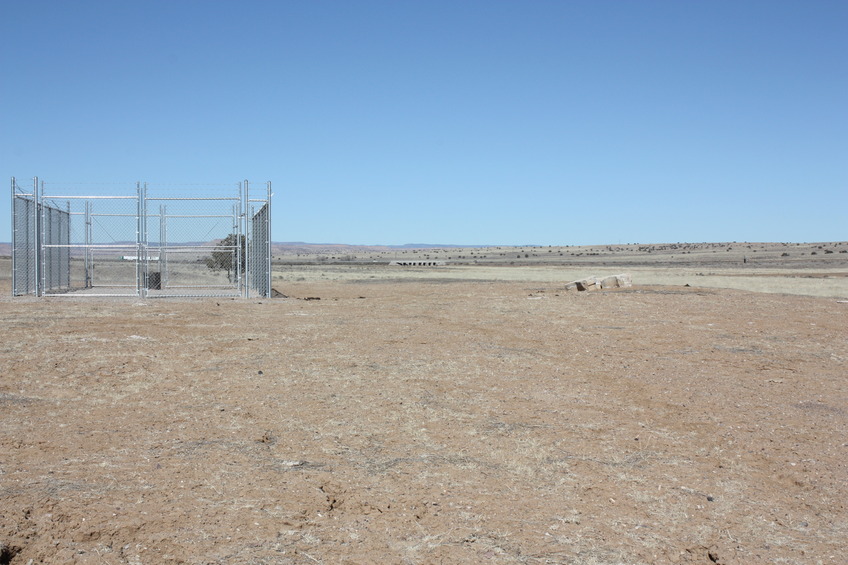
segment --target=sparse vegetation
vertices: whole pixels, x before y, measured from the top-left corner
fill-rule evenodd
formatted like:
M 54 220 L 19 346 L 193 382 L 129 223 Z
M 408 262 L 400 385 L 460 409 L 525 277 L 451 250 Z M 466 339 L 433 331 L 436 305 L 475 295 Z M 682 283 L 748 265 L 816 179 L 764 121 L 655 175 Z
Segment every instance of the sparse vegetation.
M 218 244 L 216 248 L 205 261 L 207 267 L 213 271 L 226 271 L 228 281 L 233 282 L 233 276 L 236 270 L 236 266 L 240 265 L 243 272 L 246 264 L 246 252 L 245 247 L 246 241 L 244 235 L 230 234 Z

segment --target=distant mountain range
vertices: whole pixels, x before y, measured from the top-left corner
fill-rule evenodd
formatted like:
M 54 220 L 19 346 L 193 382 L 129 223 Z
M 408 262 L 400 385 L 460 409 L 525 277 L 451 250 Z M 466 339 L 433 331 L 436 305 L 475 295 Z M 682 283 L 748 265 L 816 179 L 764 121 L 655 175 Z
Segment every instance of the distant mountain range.
M 272 242 L 272 254 L 309 254 L 326 252 L 341 253 L 364 252 L 377 252 L 404 249 L 484 248 L 493 246 L 483 245 L 462 245 L 411 243 L 400 245 L 363 245 L 320 243 L 292 242 Z

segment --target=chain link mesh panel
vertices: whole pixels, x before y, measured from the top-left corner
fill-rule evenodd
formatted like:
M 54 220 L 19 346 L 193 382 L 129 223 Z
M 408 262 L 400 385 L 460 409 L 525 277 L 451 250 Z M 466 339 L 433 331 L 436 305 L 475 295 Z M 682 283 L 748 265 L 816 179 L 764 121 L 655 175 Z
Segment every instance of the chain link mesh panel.
M 240 185 L 218 186 L 202 186 L 192 191 L 205 196 L 180 196 L 179 186 L 151 185 L 146 188 L 145 204 L 147 261 L 144 265 L 147 296 L 239 296 L 243 293 L 246 256 L 245 251 L 245 236 L 242 219 L 242 199 Z
M 248 206 L 248 230 L 250 234 L 250 242 L 248 268 L 248 295 L 254 294 L 260 297 L 269 297 L 271 293 L 271 196 L 271 189 L 270 182 L 266 184 L 264 191 L 258 194 L 252 193 L 249 184 L 245 182 L 246 199 Z
M 52 201 L 40 204 L 40 219 L 41 263 L 40 268 L 42 293 L 47 294 L 57 292 L 65 292 L 70 290 L 70 211 L 59 209 Z
M 12 212 L 13 216 L 12 237 L 12 292 L 14 296 L 37 293 L 38 286 L 37 281 L 37 256 L 36 249 L 38 245 L 38 210 L 33 189 L 21 187 L 16 180 L 12 177 Z
M 141 293 L 138 282 L 139 264 L 139 205 L 140 193 L 138 186 L 130 183 L 101 185 L 75 185 L 55 183 L 44 183 L 40 197 L 43 209 L 64 210 L 67 223 L 64 234 L 58 237 L 45 231 L 40 248 L 43 287 L 40 292 L 44 295 L 86 295 L 137 296 Z

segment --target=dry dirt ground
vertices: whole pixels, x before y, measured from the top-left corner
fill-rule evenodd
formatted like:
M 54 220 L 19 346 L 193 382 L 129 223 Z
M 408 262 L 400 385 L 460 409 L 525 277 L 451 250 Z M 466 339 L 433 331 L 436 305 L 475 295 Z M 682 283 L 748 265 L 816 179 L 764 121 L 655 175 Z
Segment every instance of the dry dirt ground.
M 676 286 L 646 286 L 590 293 L 564 292 L 561 284 L 518 281 L 484 282 L 388 279 L 376 281 L 286 281 L 283 290 L 290 298 L 269 300 L 111 300 L 10 298 L 7 279 L 0 308 L 0 564 L 315 563 L 723 563 L 845 563 L 848 534 L 848 304 L 836 299 Z

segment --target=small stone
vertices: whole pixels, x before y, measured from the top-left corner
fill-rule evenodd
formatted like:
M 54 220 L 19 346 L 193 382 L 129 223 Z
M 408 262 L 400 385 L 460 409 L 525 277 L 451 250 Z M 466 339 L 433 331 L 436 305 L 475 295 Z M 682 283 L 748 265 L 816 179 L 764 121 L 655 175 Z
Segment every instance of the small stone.
M 706 497 L 708 502 L 709 500 L 710 502 L 714 501 L 714 497 L 710 495 L 709 495 Z
M 305 465 L 306 461 L 294 460 L 292 461 L 283 461 L 279 462 L 284 466 L 289 467 L 297 467 Z

